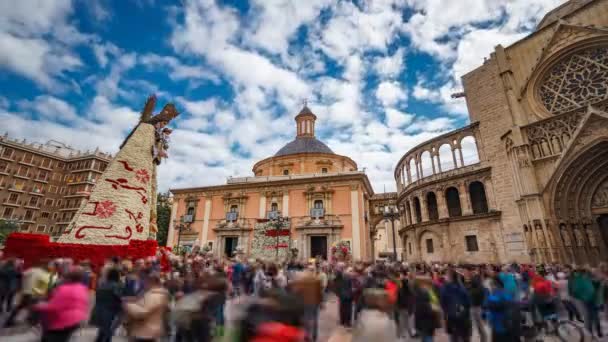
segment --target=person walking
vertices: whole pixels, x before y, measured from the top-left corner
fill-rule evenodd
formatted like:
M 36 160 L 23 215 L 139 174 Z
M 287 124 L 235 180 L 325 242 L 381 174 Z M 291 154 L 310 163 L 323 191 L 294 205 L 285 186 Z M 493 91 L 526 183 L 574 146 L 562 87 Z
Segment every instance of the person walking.
M 468 293 L 464 287 L 460 282 L 458 278 L 458 274 L 453 270 L 448 270 L 447 275 L 447 281 L 441 286 L 440 295 L 441 306 L 443 310 L 446 323 L 446 330 L 449 336 L 451 342 L 466 342 L 470 341 L 472 329 L 471 314 L 471 301 Z
M 132 302 L 125 302 L 122 309 L 126 312 L 128 327 L 128 333 L 132 342 L 149 342 L 158 340 L 163 335 L 164 325 L 163 319 L 168 307 L 168 291 L 161 286 L 160 276 L 154 272 L 146 276 L 144 282 L 145 286 L 143 295 L 138 299 Z
M 107 270 L 104 278 L 97 288 L 95 295 L 95 306 L 92 313 L 91 322 L 92 325 L 99 328 L 95 342 L 110 342 L 122 311 L 122 297 L 124 293 L 124 288 L 120 281 L 120 272 L 117 268 L 113 268 Z
M 487 292 L 482 283 L 481 276 L 478 274 L 471 274 L 471 270 L 468 270 L 464 282 L 471 299 L 471 313 L 472 321 L 476 326 L 479 336 L 479 342 L 487 342 L 487 336 L 484 323 L 482 317 L 482 308 Z
M 519 326 L 521 319 L 518 314 L 518 311 L 511 292 L 505 290 L 504 285 L 500 277 L 496 276 L 493 280 L 493 287 L 491 293 L 488 295 L 484 304 L 488 311 L 488 318 L 492 331 L 492 342 L 520 342 Z
M 88 289 L 83 283 L 84 276 L 81 269 L 76 269 L 67 273 L 64 277 L 62 283 L 55 288 L 49 300 L 34 305 L 32 309 L 41 314 L 43 329 L 41 342 L 65 342 L 69 341 L 73 333 L 79 328 L 80 324 L 86 321 L 89 311 L 89 296 Z
M 37 265 L 27 270 L 23 274 L 22 279 L 21 298 L 17 306 L 13 308 L 4 324 L 5 327 L 9 327 L 15 325 L 15 319 L 22 310 L 29 310 L 31 306 L 46 296 L 49 288 L 50 274 L 48 271 L 48 260 L 40 260 Z M 29 320 L 31 324 L 35 320 L 30 313 Z
M 352 326 L 352 318 L 353 296 L 353 283 L 351 274 L 350 274 L 342 269 L 343 266 L 339 266 L 336 276 L 335 281 L 335 291 L 337 296 L 339 300 L 339 315 L 340 325 L 349 328 Z

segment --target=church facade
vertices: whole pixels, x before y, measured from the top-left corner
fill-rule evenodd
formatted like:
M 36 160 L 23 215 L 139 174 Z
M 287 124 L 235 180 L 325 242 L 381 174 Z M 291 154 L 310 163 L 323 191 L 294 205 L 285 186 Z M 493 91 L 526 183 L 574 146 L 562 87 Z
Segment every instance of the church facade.
M 371 217 L 378 216 L 370 211 L 369 200 L 374 194 L 366 173 L 358 170 L 356 163 L 348 157 L 336 154 L 326 145 L 315 137 L 316 116 L 305 106 L 296 117 L 297 136 L 274 155 L 258 162 L 253 167 L 253 177 L 231 178 L 223 185 L 170 190 L 174 197 L 167 246 L 199 246 L 212 252 L 219 257 L 231 257 L 238 252 L 248 257 L 283 260 L 297 250 L 298 258 L 305 259 L 314 257 L 331 258 L 332 247 L 339 243 L 349 245 L 353 259 L 371 259 L 373 252 L 369 228 Z
M 607 257 L 608 230 L 608 0 L 571 0 L 547 14 L 532 34 L 506 47 L 499 45 L 481 66 L 463 76 L 462 80 L 471 124 L 423 143 L 407 152 L 397 164 L 394 175 L 397 183 L 397 205 L 401 209 L 403 226 L 400 231 L 405 259 L 413 261 L 488 262 L 570 262 L 580 264 L 594 264 Z

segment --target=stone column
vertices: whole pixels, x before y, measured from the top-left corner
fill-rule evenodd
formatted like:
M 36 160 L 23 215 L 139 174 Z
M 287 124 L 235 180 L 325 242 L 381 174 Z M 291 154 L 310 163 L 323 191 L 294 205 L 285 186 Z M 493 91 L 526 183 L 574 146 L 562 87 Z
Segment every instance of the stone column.
M 203 221 L 202 238 L 200 239 L 201 243 L 202 246 L 206 245 L 208 241 L 208 237 L 209 223 L 211 210 L 212 202 L 211 197 L 207 197 L 205 200 L 205 205 L 204 210 Z
M 415 212 L 415 206 L 411 197 L 409 201 L 410 208 L 410 212 L 412 223 L 412 224 L 416 224 L 420 222 L 417 221 L 417 218 Z
M 351 188 L 351 218 L 352 240 L 352 254 L 354 260 L 358 260 L 361 256 L 360 251 L 361 247 L 360 234 L 360 225 L 359 196 L 359 192 L 358 185 L 352 185 Z
M 288 190 L 286 190 L 283 192 L 282 203 L 282 215 L 288 217 L 289 217 L 289 194 Z
M 177 215 L 178 201 L 177 199 L 174 199 L 172 206 L 171 214 L 168 232 L 166 246 L 169 247 L 173 247 L 174 245 L 175 231 L 175 220 Z
M 435 192 L 437 201 L 438 213 L 439 220 L 440 219 L 444 219 L 449 217 L 449 214 L 445 197 L 445 191 L 441 190 Z
M 462 215 L 464 216 L 473 214 L 472 213 L 472 207 L 469 194 L 467 187 L 465 183 L 460 183 L 458 186 L 459 192 L 459 196 L 461 204 Z
M 421 216 L 422 222 L 428 222 L 429 220 L 428 210 L 427 205 L 426 196 L 423 196 L 421 193 L 418 197 L 420 201 L 421 209 Z
M 266 196 L 262 192 L 259 201 L 259 212 L 258 216 L 260 219 L 264 219 L 266 216 Z

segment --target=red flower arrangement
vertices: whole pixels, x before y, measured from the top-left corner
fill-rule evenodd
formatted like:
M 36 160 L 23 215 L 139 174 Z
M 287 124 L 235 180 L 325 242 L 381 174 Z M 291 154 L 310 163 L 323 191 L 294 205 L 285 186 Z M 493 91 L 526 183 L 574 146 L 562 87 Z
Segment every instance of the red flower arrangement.
M 135 259 L 144 258 L 155 255 L 159 244 L 154 240 L 130 240 L 128 245 L 93 245 L 66 243 L 59 243 L 51 242 L 48 235 L 40 234 L 18 233 L 11 233 L 7 238 L 3 252 L 5 256 L 23 258 L 26 268 L 42 259 L 63 258 L 70 258 L 77 262 L 83 260 L 90 260 L 91 264 L 94 269 L 98 269 L 102 267 L 106 260 L 115 256 L 123 258 Z
M 140 169 L 136 171 L 136 179 L 140 182 L 144 184 L 146 184 L 149 182 L 150 178 L 150 176 L 147 170 L 143 169 Z
M 341 241 L 334 244 L 331 249 L 331 255 L 332 261 L 345 261 L 349 259 L 350 257 L 350 246 L 348 242 L 344 241 Z

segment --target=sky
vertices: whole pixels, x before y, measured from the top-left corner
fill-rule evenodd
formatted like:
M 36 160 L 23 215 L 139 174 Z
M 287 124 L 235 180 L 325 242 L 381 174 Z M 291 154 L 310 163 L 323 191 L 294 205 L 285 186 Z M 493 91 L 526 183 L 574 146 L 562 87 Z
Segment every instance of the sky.
M 469 123 L 465 98 L 451 99 L 450 94 L 462 91 L 460 77 L 482 64 L 498 43 L 507 46 L 531 33 L 544 14 L 565 1 L 559 0 L 375 0 L 371 1 L 289 0 L 188 0 L 174 1 L 152 0 L 21 0 L 0 2 L 0 134 L 40 142 L 55 139 L 82 150 L 97 148 L 115 154 L 123 138 L 134 126 L 148 94 L 156 93 L 159 105 L 172 101 L 182 113 L 174 122 L 168 159 L 159 167 L 159 189 L 223 184 L 229 176 L 252 176 L 252 164 L 275 153 L 295 136 L 295 118 L 305 100 L 317 116 L 316 135 L 336 153 L 351 157 L 369 177 L 376 192 L 393 191 L 396 187 L 393 174 L 396 163 L 409 149 L 426 140 Z

